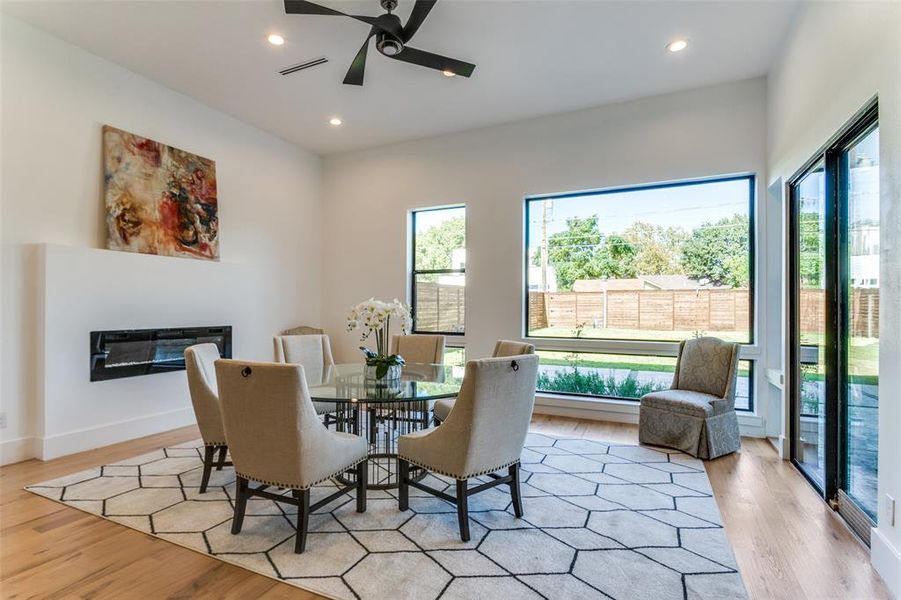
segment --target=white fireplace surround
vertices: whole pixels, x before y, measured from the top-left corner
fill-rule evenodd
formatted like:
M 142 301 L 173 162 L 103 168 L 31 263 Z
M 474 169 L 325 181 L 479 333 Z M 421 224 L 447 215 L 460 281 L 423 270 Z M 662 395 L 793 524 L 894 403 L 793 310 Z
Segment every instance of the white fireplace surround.
M 37 384 L 37 434 L 34 453 L 43 460 L 135 438 L 193 423 L 194 419 L 183 371 L 97 382 L 89 381 L 89 331 L 97 330 L 214 325 L 233 325 L 233 355 L 266 359 L 271 353 L 271 332 L 260 326 L 263 287 L 257 270 L 247 264 L 190 260 L 57 245 L 39 246 L 39 324 Z

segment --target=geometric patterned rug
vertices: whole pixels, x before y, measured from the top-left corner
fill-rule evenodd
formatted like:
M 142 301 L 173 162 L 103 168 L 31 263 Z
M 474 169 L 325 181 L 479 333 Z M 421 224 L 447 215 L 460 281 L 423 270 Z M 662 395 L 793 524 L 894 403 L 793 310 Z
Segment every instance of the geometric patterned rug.
M 530 433 L 522 457 L 524 519 L 515 519 L 506 485 L 470 497 L 471 541 L 460 541 L 454 506 L 411 487 L 409 512 L 398 512 L 395 491 L 369 491 L 367 513 L 357 514 L 350 494 L 311 515 L 306 553 L 293 554 L 296 509 L 261 498 L 249 499 L 242 533 L 230 535 L 234 495 L 234 470 L 213 471 L 207 494 L 199 494 L 202 448 L 199 440 L 28 487 L 29 491 L 290 584 L 333 598 L 485 599 L 582 599 L 597 598 L 666 600 L 747 598 L 746 591 L 722 527 L 720 515 L 702 462 L 679 452 Z M 429 474 L 427 484 L 454 492 L 449 481 Z M 313 489 L 313 502 L 335 488 L 328 482 Z

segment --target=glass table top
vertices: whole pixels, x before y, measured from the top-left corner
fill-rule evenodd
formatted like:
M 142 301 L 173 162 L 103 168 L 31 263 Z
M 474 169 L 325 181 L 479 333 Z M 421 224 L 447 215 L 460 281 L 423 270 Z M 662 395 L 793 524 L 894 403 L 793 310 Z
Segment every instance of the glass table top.
M 358 402 L 364 403 L 385 402 L 423 401 L 456 397 L 462 384 L 463 368 L 436 364 L 409 363 L 403 366 L 401 379 L 392 381 L 376 381 L 366 378 L 364 374 L 365 364 L 339 364 L 325 368 L 318 372 L 307 370 L 306 375 L 312 400 L 319 401 Z

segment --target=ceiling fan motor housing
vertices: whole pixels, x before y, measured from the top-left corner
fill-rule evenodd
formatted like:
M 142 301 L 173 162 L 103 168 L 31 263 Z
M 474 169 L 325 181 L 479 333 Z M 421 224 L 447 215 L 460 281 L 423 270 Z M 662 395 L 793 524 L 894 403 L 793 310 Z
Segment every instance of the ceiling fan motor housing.
M 396 56 L 402 51 L 404 46 L 403 37 L 403 28 L 399 18 L 395 15 L 388 13 L 379 16 L 376 22 L 376 26 L 379 30 L 376 35 L 376 47 L 380 53 L 386 56 Z
M 386 56 L 395 56 L 403 50 L 403 43 L 389 34 L 382 32 L 377 34 L 376 39 L 376 46 L 379 52 Z

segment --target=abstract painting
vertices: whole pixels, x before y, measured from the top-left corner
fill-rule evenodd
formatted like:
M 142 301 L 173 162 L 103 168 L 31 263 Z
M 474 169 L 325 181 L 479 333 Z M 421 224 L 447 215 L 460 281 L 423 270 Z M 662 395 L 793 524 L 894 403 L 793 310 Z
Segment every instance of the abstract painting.
M 103 129 L 103 143 L 106 216 L 108 232 L 107 247 L 114 250 L 212 260 L 219 260 L 218 212 L 215 161 L 106 125 Z

